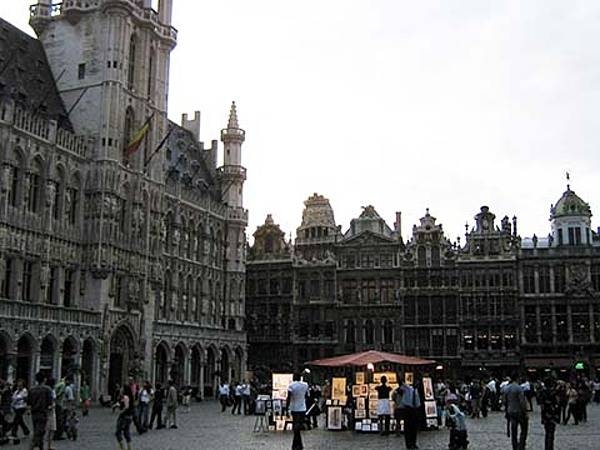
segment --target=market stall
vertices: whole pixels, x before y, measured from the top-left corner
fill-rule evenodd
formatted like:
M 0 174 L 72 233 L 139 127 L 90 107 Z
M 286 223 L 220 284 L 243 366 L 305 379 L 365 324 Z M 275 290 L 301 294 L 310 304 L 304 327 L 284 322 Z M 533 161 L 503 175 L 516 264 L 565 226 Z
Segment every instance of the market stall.
M 381 378 L 385 376 L 392 393 L 399 385 L 399 375 L 406 384 L 413 384 L 416 374 L 422 375 L 427 368 L 434 365 L 435 361 L 400 354 L 372 350 L 311 361 L 306 365 L 328 369 L 331 386 L 331 396 L 326 399 L 327 429 L 336 430 L 347 428 L 362 432 L 380 432 L 381 428 L 377 408 L 378 396 L 376 388 L 380 385 Z M 437 415 L 435 402 L 433 395 L 431 378 L 421 376 L 419 381 L 423 384 L 420 388 L 425 420 L 428 425 L 433 425 Z M 402 428 L 402 421 L 397 422 L 392 418 L 390 422 L 392 432 L 397 427 Z

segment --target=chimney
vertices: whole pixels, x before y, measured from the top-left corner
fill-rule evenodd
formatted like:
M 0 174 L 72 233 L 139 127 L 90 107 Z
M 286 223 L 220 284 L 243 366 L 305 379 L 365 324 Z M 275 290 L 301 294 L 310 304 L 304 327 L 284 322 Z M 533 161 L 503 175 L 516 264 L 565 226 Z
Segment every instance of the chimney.
M 401 212 L 399 211 L 397 212 L 396 213 L 396 220 L 394 224 L 394 230 L 397 232 L 398 236 L 401 236 Z

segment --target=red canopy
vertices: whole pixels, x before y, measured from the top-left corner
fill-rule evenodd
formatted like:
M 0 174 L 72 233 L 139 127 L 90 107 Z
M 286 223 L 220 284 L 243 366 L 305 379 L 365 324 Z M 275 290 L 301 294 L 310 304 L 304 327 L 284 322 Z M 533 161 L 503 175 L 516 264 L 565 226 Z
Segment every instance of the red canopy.
M 404 365 L 410 365 L 414 366 L 421 365 L 430 365 L 436 362 L 432 360 L 426 360 L 414 357 L 394 353 L 390 353 L 372 350 L 334 357 L 310 361 L 306 363 L 308 365 L 330 367 L 359 366 L 365 366 L 371 363 L 389 362 Z

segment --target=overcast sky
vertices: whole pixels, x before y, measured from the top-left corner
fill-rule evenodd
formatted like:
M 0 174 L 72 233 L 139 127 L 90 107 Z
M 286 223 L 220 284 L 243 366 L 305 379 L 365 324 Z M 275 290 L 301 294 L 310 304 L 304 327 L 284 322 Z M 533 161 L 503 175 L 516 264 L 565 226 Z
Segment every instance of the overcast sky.
M 174 0 L 173 25 L 179 30 L 178 45 L 172 53 L 169 116 L 178 123 L 182 112 L 202 111 L 202 141 L 218 138 L 232 100 L 237 102 L 240 124 L 247 132 L 242 161 L 248 170 L 244 202 L 250 213 L 249 236 L 270 212 L 287 235 L 300 225 L 304 199 L 316 191 L 330 199 L 337 222 L 345 231 L 364 206 L 371 204 L 392 227 L 395 211 L 402 211 L 405 240 L 428 206 L 453 242 L 484 204 L 498 217 L 518 215 L 521 236 L 549 234 L 549 209 L 566 188 L 565 171 L 571 172 L 571 187 L 600 215 L 598 171 L 600 164 L 600 3 L 596 0 L 460 0 L 305 0 L 301 2 L 274 0 Z M 1 17 L 28 31 L 28 1 L 1 0 Z

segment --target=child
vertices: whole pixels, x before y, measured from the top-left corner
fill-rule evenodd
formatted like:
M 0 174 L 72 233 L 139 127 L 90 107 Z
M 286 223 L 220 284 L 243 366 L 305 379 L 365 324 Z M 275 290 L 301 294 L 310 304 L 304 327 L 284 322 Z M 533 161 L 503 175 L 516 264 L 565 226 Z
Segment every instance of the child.
M 66 425 L 66 433 L 68 438 L 74 441 L 77 440 L 78 434 L 78 426 L 79 420 L 77 417 L 76 411 L 72 410 L 67 418 Z
M 467 450 L 468 444 L 466 422 L 466 417 L 465 415 L 452 400 L 447 400 L 446 405 L 446 421 L 447 425 L 450 429 L 450 433 L 449 450 Z

